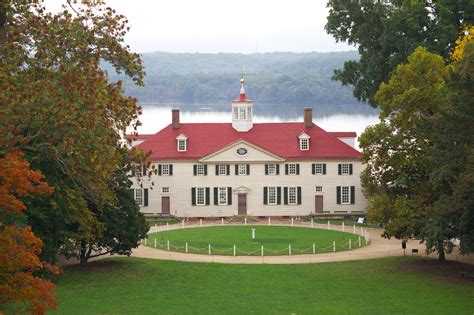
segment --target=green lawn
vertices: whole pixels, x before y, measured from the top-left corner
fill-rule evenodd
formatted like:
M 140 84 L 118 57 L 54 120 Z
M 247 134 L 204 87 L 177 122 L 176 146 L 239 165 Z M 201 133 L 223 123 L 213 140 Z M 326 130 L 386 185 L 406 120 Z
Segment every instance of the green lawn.
M 474 314 L 474 284 L 459 277 L 458 270 L 474 267 L 451 263 L 445 266 L 435 262 L 411 257 L 392 257 L 383 259 L 302 265 L 236 265 L 167 261 L 133 258 L 110 258 L 91 263 L 87 267 L 74 266 L 65 268 L 64 273 L 55 280 L 57 287 L 56 295 L 59 302 L 56 314 L 271 314 L 328 314 Z
M 167 249 L 167 242 L 170 241 L 170 250 L 185 252 L 185 242 L 188 242 L 188 252 L 208 254 L 208 246 L 211 244 L 213 254 L 233 255 L 233 245 L 237 245 L 236 255 L 261 255 L 261 246 L 264 246 L 264 255 L 289 255 L 289 245 L 291 245 L 291 255 L 309 253 L 313 252 L 313 243 L 315 243 L 316 252 L 324 252 L 333 251 L 332 243 L 336 241 L 336 251 L 347 250 L 349 246 L 349 239 L 351 239 L 351 248 L 358 248 L 359 235 L 330 230 L 282 226 L 225 226 L 189 228 L 155 233 L 151 234 L 146 242 L 148 246 L 154 247 L 156 242 L 157 248 Z M 251 234 L 251 228 L 256 228 L 256 239 L 252 241 Z M 365 245 L 363 237 L 360 245 Z

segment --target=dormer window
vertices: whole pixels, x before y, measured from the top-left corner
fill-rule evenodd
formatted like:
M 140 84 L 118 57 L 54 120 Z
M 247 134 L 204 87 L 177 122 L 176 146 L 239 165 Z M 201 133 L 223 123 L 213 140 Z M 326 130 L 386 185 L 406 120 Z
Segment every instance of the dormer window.
M 176 138 L 177 142 L 177 151 L 180 152 L 186 152 L 187 148 L 187 138 L 184 134 L 181 134 Z
M 306 151 L 310 149 L 310 136 L 304 132 L 298 136 L 300 145 L 300 150 L 302 151 Z

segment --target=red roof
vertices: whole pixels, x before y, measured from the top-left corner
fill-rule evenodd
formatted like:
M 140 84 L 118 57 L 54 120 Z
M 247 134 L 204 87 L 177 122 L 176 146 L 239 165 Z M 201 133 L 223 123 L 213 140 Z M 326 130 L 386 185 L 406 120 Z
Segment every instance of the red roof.
M 189 123 L 181 124 L 179 129 L 173 129 L 171 124 L 166 127 L 137 146 L 146 152 L 152 151 L 151 160 L 197 160 L 217 151 L 239 140 L 244 140 L 263 149 L 288 160 L 320 160 L 357 159 L 361 156 L 360 152 L 338 139 L 332 134 L 313 124 L 312 128 L 305 128 L 303 122 L 290 122 L 288 123 L 261 123 L 253 124 L 253 128 L 247 132 L 238 132 L 233 128 L 231 123 Z M 300 151 L 298 135 L 303 131 L 310 136 L 310 150 Z M 176 137 L 183 133 L 188 136 L 186 152 L 177 152 Z
M 356 132 L 327 132 L 330 134 L 335 136 L 336 137 L 357 137 L 357 136 Z
M 246 97 L 245 93 L 241 93 L 238 98 L 232 101 L 232 102 L 236 103 L 243 102 L 254 102 L 253 100 L 246 98 Z

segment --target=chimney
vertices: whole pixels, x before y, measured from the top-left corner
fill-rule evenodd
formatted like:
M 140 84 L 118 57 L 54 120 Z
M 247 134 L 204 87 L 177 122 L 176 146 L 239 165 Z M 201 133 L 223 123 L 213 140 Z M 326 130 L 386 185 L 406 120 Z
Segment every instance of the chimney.
M 304 108 L 304 124 L 305 128 L 309 128 L 313 126 L 312 117 L 312 108 Z
M 180 127 L 180 109 L 172 109 L 172 128 L 175 129 L 179 129 Z

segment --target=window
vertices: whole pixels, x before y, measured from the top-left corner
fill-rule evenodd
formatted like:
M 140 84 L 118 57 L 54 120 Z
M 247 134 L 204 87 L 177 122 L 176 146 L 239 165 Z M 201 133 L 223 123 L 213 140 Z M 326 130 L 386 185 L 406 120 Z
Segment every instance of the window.
M 300 150 L 309 150 L 309 139 L 305 138 L 301 138 L 300 141 Z
M 217 165 L 218 169 L 218 174 L 216 175 L 227 175 L 227 165 Z
M 248 120 L 252 119 L 252 109 L 253 108 L 249 107 L 247 109 L 247 119 L 250 119 Z
M 323 174 L 323 164 L 315 164 L 315 172 L 313 173 L 318 174 Z
M 143 189 L 135 189 L 134 192 L 134 197 L 136 202 L 139 206 L 143 206 L 144 202 L 143 195 Z
M 245 108 L 240 108 L 240 120 L 245 120 L 247 119 L 246 115 L 246 111 Z
M 177 150 L 180 152 L 182 152 L 186 151 L 186 140 L 184 139 L 179 139 L 178 142 L 178 146 Z
M 277 188 L 275 187 L 268 187 L 267 203 L 271 205 L 273 205 L 277 204 Z
M 238 107 L 234 107 L 233 112 L 233 118 L 234 120 L 238 120 L 239 118 L 239 109 Z
M 170 165 L 168 164 L 162 164 L 161 169 L 161 175 L 170 175 Z
M 341 203 L 344 204 L 350 204 L 350 187 L 348 186 L 342 186 L 341 189 Z
M 196 165 L 196 175 L 205 175 L 205 165 Z
M 321 186 L 315 186 L 315 192 L 323 192 L 323 187 Z
M 241 165 L 238 165 L 238 175 L 247 175 L 247 165 L 243 164 L 239 164 Z
M 291 175 L 297 175 L 297 165 L 295 164 L 288 164 L 288 174 Z
M 288 187 L 288 204 L 291 205 L 296 205 L 297 203 L 297 188 L 295 187 Z
M 162 187 L 161 190 L 162 194 L 169 194 L 170 192 L 170 187 Z
M 352 164 L 348 163 L 344 163 L 346 164 L 339 164 L 338 167 L 338 171 L 339 175 L 352 175 L 353 171 L 353 167 Z
M 227 205 L 227 187 L 219 187 L 218 190 L 218 204 L 221 205 Z
M 205 205 L 206 203 L 205 192 L 205 188 L 203 187 L 200 187 L 196 188 L 196 205 Z

